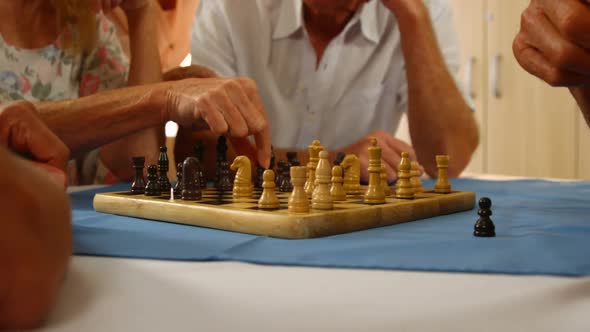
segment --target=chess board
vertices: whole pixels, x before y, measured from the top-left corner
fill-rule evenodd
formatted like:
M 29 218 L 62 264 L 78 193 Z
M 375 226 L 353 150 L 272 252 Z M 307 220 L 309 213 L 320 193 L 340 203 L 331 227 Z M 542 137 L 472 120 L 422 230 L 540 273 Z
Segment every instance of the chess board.
M 385 204 L 373 205 L 363 204 L 362 196 L 348 196 L 346 201 L 334 202 L 334 210 L 311 210 L 307 213 L 297 213 L 289 212 L 287 206 L 289 193 L 276 192 L 282 206 L 275 210 L 263 210 L 258 208 L 257 203 L 261 191 L 256 189 L 251 198 L 234 200 L 231 192 L 221 192 L 212 187 L 202 190 L 202 199 L 198 201 L 185 201 L 178 199 L 172 200 L 169 195 L 151 197 L 123 192 L 99 193 L 94 196 L 94 208 L 98 212 L 134 217 L 144 219 L 177 223 L 279 238 L 296 239 L 314 238 L 346 233 L 372 228 L 408 222 L 473 209 L 475 202 L 475 193 L 467 191 L 453 191 L 447 194 L 440 194 L 427 189 L 417 194 L 414 200 L 405 200 L 388 197 Z

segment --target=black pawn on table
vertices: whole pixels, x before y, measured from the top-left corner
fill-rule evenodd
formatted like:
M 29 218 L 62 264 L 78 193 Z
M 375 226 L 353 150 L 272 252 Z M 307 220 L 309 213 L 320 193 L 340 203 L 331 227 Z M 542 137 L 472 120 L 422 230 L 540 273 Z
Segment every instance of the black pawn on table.
M 284 169 L 286 168 L 287 162 L 286 160 L 279 160 L 277 164 L 277 170 L 275 176 L 275 185 L 276 183 L 277 187 L 281 187 L 280 186 L 283 180 L 284 174 Z
M 490 217 L 492 215 L 491 206 L 492 203 L 490 199 L 486 197 L 484 197 L 479 200 L 479 207 L 478 214 L 480 217 L 477 221 L 474 227 L 474 236 L 481 237 L 495 237 L 495 226 Z
M 145 157 L 132 157 L 132 163 L 134 170 L 134 179 L 131 188 L 131 193 L 136 194 L 143 194 L 145 191 L 146 183 L 144 177 Z
M 181 197 L 183 188 L 182 184 L 183 184 L 182 180 L 183 174 L 183 163 L 178 163 L 177 166 L 177 171 L 176 176 L 177 174 L 177 180 L 176 184 L 174 188 L 174 193 L 175 197 Z
M 290 166 L 300 166 L 300 162 L 297 157 L 297 152 L 288 152 L 286 153 L 288 164 L 289 162 Z
M 217 189 L 221 191 L 232 191 L 233 187 L 233 183 L 232 176 L 230 168 L 229 163 L 228 161 L 221 161 L 220 163 L 219 176 L 219 180 L 217 184 Z
M 196 157 L 187 157 L 183 163 L 182 168 L 182 185 L 181 200 L 194 201 L 201 199 L 201 187 L 200 187 L 198 174 L 199 162 Z
M 159 187 L 161 192 L 165 194 L 170 192 L 171 186 L 167 173 L 169 169 L 169 160 L 167 154 L 167 146 L 160 146 L 160 152 L 158 162 L 158 168 L 159 176 L 158 181 Z
M 148 181 L 145 188 L 145 195 L 148 196 L 159 196 L 161 193 L 158 181 L 158 167 L 155 165 L 149 165 L 147 168 L 147 175 Z
M 346 153 L 342 152 L 338 152 L 338 153 L 333 164 L 335 165 L 333 166 L 339 166 L 342 162 L 346 156 Z

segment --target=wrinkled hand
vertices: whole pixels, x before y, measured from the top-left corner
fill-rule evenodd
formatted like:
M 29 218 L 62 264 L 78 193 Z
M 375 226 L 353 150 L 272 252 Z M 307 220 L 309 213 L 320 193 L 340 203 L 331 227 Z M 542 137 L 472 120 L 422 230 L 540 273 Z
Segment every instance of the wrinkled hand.
M 0 144 L 15 152 L 32 159 L 36 166 L 46 171 L 52 178 L 65 187 L 67 183 L 66 171 L 66 167 L 69 157 L 69 150 L 61 140 L 39 119 L 34 105 L 26 101 L 18 101 L 0 107 Z
M 540 78 L 553 86 L 564 86 L 573 87 L 587 84 L 590 80 L 590 6 L 587 1 L 573 0 L 532 0 L 527 9 L 522 13 L 520 30 L 513 43 L 513 52 L 521 66 L 530 73 Z
M 225 135 L 231 140 L 236 152 L 254 158 L 262 165 L 268 166 L 270 162 L 270 135 L 268 123 L 262 102 L 259 97 L 256 83 L 252 80 L 245 78 L 194 78 L 165 83 L 165 110 L 170 120 L 176 122 L 181 126 L 190 127 L 196 130 L 207 128 L 217 135 Z M 254 135 L 255 145 L 247 138 Z
M 163 74 L 163 81 L 173 81 L 185 79 L 190 78 L 213 78 L 218 76 L 215 72 L 208 68 L 203 66 L 193 64 L 189 66 L 184 67 L 180 67 L 174 68 L 168 71 Z
M 389 182 L 397 180 L 397 171 L 401 158 L 401 152 L 408 152 L 410 156 L 411 160 L 417 160 L 415 151 L 410 145 L 392 136 L 386 132 L 381 130 L 378 130 L 368 135 L 362 139 L 346 148 L 342 151 L 348 154 L 355 154 L 359 159 L 361 167 L 361 179 L 364 181 L 368 181 L 368 171 L 367 171 L 369 159 L 368 152 L 368 148 L 370 145 L 370 137 L 376 137 L 379 146 L 382 150 L 382 159 L 385 163 Z

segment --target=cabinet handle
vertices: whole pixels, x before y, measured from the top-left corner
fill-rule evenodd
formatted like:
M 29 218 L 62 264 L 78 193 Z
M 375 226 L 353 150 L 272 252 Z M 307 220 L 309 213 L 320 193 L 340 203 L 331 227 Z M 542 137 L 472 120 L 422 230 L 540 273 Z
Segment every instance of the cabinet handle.
M 475 89 L 473 85 L 474 65 L 475 67 L 476 61 L 476 60 L 475 56 L 471 56 L 467 62 L 464 73 L 464 86 L 465 90 L 469 95 L 472 99 L 475 99 L 476 95 Z
M 490 70 L 490 82 L 491 92 L 493 96 L 500 99 L 502 95 L 500 87 L 500 68 L 502 57 L 500 54 L 496 54 L 493 59 Z

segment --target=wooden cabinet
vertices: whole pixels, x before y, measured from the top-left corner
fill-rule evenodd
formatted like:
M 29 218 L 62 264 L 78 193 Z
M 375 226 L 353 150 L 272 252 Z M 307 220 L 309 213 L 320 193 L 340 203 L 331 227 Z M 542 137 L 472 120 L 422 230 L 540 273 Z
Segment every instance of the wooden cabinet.
M 460 38 L 463 63 L 461 84 L 469 85 L 475 97 L 477 118 L 481 129 L 481 145 L 468 171 L 523 176 L 563 178 L 590 177 L 589 157 L 583 154 L 583 150 L 589 151 L 590 139 L 578 111 L 574 100 L 567 89 L 553 88 L 525 72 L 515 60 L 512 50 L 512 42 L 519 28 L 521 14 L 530 0 L 451 0 L 456 20 L 456 28 Z

